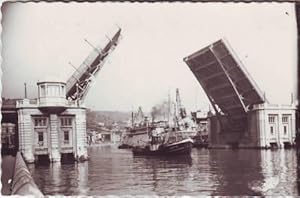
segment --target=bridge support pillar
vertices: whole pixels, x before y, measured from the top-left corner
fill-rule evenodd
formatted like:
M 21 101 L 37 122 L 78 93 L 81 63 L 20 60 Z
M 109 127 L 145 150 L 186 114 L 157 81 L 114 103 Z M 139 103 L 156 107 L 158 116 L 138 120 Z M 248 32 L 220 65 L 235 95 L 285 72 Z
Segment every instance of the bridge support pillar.
M 50 114 L 50 140 L 51 144 L 50 148 L 51 148 L 49 159 L 50 157 L 50 161 L 55 162 L 60 162 L 61 158 L 59 147 L 59 137 L 58 120 L 58 116 L 55 114 Z

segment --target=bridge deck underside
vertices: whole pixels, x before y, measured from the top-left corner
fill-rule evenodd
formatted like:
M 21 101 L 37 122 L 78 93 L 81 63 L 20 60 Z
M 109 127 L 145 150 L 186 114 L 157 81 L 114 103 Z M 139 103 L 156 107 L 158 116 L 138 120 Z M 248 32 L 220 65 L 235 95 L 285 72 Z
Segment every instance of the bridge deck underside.
M 212 104 L 216 110 L 221 112 L 226 115 L 227 115 L 229 124 L 232 130 L 236 130 L 240 131 L 246 125 L 247 117 L 247 112 L 251 107 L 254 104 L 263 102 L 263 98 L 261 93 L 245 69 L 234 55 L 228 44 L 224 40 L 220 40 L 185 58 L 184 60 L 188 65 L 203 88 Z

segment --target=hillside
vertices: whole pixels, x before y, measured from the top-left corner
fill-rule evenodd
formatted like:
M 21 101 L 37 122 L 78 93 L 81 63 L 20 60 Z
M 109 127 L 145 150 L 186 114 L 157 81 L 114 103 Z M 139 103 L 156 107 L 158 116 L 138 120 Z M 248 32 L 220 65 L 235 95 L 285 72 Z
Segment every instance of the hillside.
M 95 111 L 87 110 L 87 128 L 97 128 L 98 124 L 103 122 L 106 127 L 110 128 L 113 123 L 117 123 L 121 125 L 122 126 L 127 125 L 124 123 L 129 122 L 127 121 L 131 119 L 131 112 L 110 111 L 109 111 Z

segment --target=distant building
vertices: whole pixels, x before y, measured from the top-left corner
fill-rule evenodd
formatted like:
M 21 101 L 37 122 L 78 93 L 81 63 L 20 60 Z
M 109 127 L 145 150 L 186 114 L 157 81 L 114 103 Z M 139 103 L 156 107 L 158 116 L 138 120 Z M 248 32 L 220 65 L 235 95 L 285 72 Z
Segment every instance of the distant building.
M 103 122 L 98 122 L 98 126 L 100 127 L 104 127 L 105 125 L 105 123 Z
M 95 132 L 97 131 L 87 129 L 87 141 L 89 145 L 96 143 L 98 139 L 97 140 L 97 135 L 99 135 Z
M 2 115 L 1 126 L 1 153 L 4 154 L 12 153 L 16 153 L 18 149 L 18 126 L 17 128 L 18 122 L 18 117 L 16 107 L 16 99 L 8 99 L 2 98 L 1 111 Z
M 56 162 L 61 160 L 62 156 L 67 155 L 72 155 L 75 159 L 79 159 L 81 157 L 87 157 L 86 132 L 86 109 L 82 106 L 66 100 L 66 90 L 64 82 L 56 81 L 46 81 L 42 82 L 38 82 L 38 99 L 29 99 L 25 98 L 16 101 L 15 107 L 12 111 L 17 114 L 17 117 L 10 119 L 14 122 L 17 122 L 16 130 L 18 131 L 18 147 L 27 163 L 31 163 L 38 159 L 40 156 L 47 157 L 52 162 Z M 2 113 L 7 122 L 10 114 L 6 109 Z M 8 124 L 2 122 L 2 128 L 7 128 Z
M 197 112 L 192 112 L 192 117 L 195 122 L 197 126 L 197 133 L 193 138 L 195 147 L 207 147 L 208 141 L 209 132 L 208 127 L 208 112 L 200 111 L 195 111 Z
M 111 130 L 105 127 L 100 127 L 97 132 L 98 132 L 97 140 L 99 140 L 98 143 L 103 142 L 110 142 L 111 140 Z
M 115 123 L 113 126 L 113 129 L 111 131 L 111 142 L 114 143 L 114 144 L 122 142 L 121 141 L 122 133 L 123 133 L 119 125 Z
M 192 117 L 195 122 L 197 125 L 198 136 L 199 135 L 204 136 L 206 139 L 208 136 L 208 112 L 200 111 L 195 111 L 197 112 L 192 112 Z
M 1 142 L 2 148 L 1 146 L 2 151 L 6 150 L 4 151 L 12 150 L 16 148 L 16 124 L 12 123 L 3 123 L 1 126 Z

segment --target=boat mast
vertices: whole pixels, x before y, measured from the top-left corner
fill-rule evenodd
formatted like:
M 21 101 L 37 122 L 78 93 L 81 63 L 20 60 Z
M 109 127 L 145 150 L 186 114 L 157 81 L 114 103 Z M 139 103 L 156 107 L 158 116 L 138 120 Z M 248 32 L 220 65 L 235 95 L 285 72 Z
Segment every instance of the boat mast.
M 131 115 L 131 122 L 133 128 L 134 125 L 134 114 L 132 110 Z
M 168 119 L 167 117 L 168 121 L 168 127 L 170 127 L 170 91 L 168 91 Z
M 182 106 L 181 102 L 180 93 L 179 95 L 179 90 L 177 87 L 176 92 L 176 100 L 178 112 L 181 119 L 184 119 L 186 116 L 186 111 L 184 107 Z

